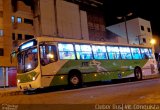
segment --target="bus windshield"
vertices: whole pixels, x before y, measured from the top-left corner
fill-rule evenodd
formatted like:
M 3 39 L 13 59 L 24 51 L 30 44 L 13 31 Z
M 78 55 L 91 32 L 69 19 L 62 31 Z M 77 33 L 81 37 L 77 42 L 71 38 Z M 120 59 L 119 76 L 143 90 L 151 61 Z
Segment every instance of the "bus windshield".
M 18 53 L 17 57 L 18 59 L 18 73 L 22 73 L 30 71 L 34 69 L 38 66 L 38 57 L 37 48 L 32 48 L 28 49 Z

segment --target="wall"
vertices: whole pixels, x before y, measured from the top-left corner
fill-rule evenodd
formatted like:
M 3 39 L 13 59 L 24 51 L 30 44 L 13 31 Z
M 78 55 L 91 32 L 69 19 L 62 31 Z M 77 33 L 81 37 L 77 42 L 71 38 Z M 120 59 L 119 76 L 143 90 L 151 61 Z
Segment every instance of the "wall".
M 0 87 L 2 87 L 7 86 L 12 87 L 17 85 L 16 79 L 16 75 L 17 71 L 15 67 L 0 67 Z
M 40 14 L 39 12 L 40 16 L 40 20 L 39 18 L 40 22 L 40 26 L 41 26 L 39 31 L 41 31 L 41 35 L 54 36 L 58 35 L 57 34 L 56 29 L 55 14 L 55 9 L 54 0 L 40 0 Z M 46 11 L 47 9 L 47 13 Z M 36 27 L 38 27 L 37 25 Z
M 125 27 L 124 23 L 120 23 L 118 24 L 117 24 L 110 26 L 107 27 L 108 30 L 118 35 L 119 37 L 118 43 L 119 41 L 121 43 L 121 41 L 124 41 L 122 43 L 126 43 L 127 43 L 126 34 Z M 123 40 L 120 39 L 122 38 Z
M 0 17 L 0 29 L 3 29 L 3 0 L 0 0 L 0 14 L 1 12 Z M 3 38 L 4 37 L 0 36 L 0 48 L 3 48 Z
M 90 40 L 99 41 L 108 41 L 109 39 L 107 35 L 106 36 L 107 32 L 106 34 L 105 23 L 104 18 L 101 13 L 96 12 L 98 11 L 93 12 L 95 11 L 90 11 L 86 14 L 88 14 L 87 18 L 88 16 L 88 22 L 89 34 L 89 38 Z
M 140 44 L 149 45 L 150 45 L 150 42 L 149 42 L 152 36 L 152 32 L 149 33 L 145 31 L 141 31 L 141 30 L 140 26 L 143 25 L 146 29 L 146 27 L 150 27 L 151 30 L 150 22 L 146 20 L 139 18 L 134 18 L 136 19 L 132 19 L 127 21 L 126 20 L 127 28 L 129 43 L 132 44 L 139 44 L 139 40 L 140 40 Z M 119 39 L 119 43 L 120 42 L 125 40 L 126 41 L 122 43 L 127 43 L 126 33 L 125 24 L 123 21 L 122 23 L 120 23 L 110 26 L 109 26 L 106 28 L 114 33 L 118 34 L 120 38 L 121 38 L 123 39 Z M 144 43 L 142 39 L 145 38 L 146 38 L 146 41 L 148 42 Z
M 144 26 L 144 31 L 140 29 L 140 34 L 142 35 L 141 38 L 146 38 L 146 41 L 148 45 L 150 45 L 150 41 L 152 37 L 152 30 L 150 22 L 146 20 L 139 18 L 138 17 L 139 21 L 139 25 L 142 26 Z M 151 32 L 148 32 L 147 28 L 150 28 Z
M 24 36 L 27 35 L 33 35 L 35 34 L 35 30 L 33 25 L 31 24 L 24 23 L 24 18 L 28 19 L 33 20 L 33 13 L 30 6 L 25 5 L 24 2 L 20 1 L 18 1 L 17 4 L 17 11 L 13 13 L 11 13 L 13 14 L 11 15 L 15 17 L 15 21 L 16 22 L 12 23 L 12 33 L 15 33 L 16 41 L 13 41 L 14 43 L 17 42 L 19 43 L 17 45 L 24 41 L 25 40 Z M 18 23 L 17 20 L 18 17 L 22 18 L 22 23 Z M 22 34 L 22 40 L 18 40 L 18 34 Z
M 87 15 L 86 11 L 80 11 L 81 21 L 81 29 L 82 35 L 82 39 L 89 40 L 89 33 L 88 26 Z
M 16 81 L 17 77 L 16 79 L 17 71 L 15 67 L 10 67 L 6 69 L 7 71 L 6 72 L 8 79 L 7 77 L 8 81 L 8 85 L 9 87 L 13 87 L 17 85 L 17 79 Z
M 3 11 L 3 0 L 0 0 L 0 11 Z
M 6 72 L 7 70 L 8 69 L 4 67 L 0 67 L 0 87 L 8 86 L 8 73 Z
M 81 39 L 81 36 L 82 32 L 81 34 L 80 14 L 79 6 L 75 4 L 64 1 L 59 0 L 58 2 L 57 0 L 57 17 L 58 29 L 58 33 L 60 37 L 69 38 Z
M 3 27 L 4 31 L 4 36 L 2 37 L 4 42 L 3 41 L 4 52 L 4 56 L 0 56 L 0 66 L 12 66 L 12 64 L 10 62 L 10 54 L 12 50 L 12 36 L 11 38 L 12 32 L 12 28 L 11 19 L 12 9 L 11 4 L 11 0 L 3 0 L 3 25 L 4 23 Z
M 36 3 L 35 17 L 35 21 L 34 19 L 35 26 L 36 36 L 46 36 L 59 37 L 66 38 L 83 39 L 89 39 L 88 29 L 87 18 L 87 13 L 84 11 L 82 11 L 80 10 L 78 5 L 68 2 L 61 0 L 39 0 L 41 1 Z M 47 14 L 46 12 L 47 9 Z

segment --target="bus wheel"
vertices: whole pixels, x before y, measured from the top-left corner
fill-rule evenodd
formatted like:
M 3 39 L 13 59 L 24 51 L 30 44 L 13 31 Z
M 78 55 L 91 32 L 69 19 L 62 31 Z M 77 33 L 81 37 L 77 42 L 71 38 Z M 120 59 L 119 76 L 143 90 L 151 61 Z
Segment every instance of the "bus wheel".
M 134 69 L 134 71 L 135 79 L 138 80 L 142 80 L 142 73 L 141 68 L 137 67 Z
M 72 71 L 68 76 L 68 83 L 69 87 L 76 88 L 83 86 L 82 85 L 82 78 L 80 72 L 74 71 L 74 74 Z M 76 74 L 76 72 L 77 72 L 77 73 Z

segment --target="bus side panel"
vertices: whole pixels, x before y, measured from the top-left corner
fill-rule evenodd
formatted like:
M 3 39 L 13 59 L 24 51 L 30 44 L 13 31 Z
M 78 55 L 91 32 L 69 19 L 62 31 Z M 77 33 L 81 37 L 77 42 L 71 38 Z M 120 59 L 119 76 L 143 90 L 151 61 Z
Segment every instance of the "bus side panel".
M 64 85 L 68 83 L 67 81 L 69 71 L 75 69 L 79 70 L 82 74 L 83 78 L 83 82 L 101 81 L 115 79 L 119 79 L 127 77 L 134 77 L 134 69 L 137 65 L 138 66 L 142 68 L 145 65 L 148 60 L 67 60 L 69 61 L 65 63 L 57 73 L 50 84 L 51 85 L 59 85 L 64 84 Z
M 149 61 L 143 66 L 142 71 L 143 77 L 146 78 L 152 76 L 157 76 L 159 72 L 158 71 L 157 64 L 155 60 L 153 59 L 149 59 L 151 60 L 147 60 Z
M 45 87 L 52 86 L 51 83 L 54 78 L 54 82 L 55 80 L 57 84 L 61 85 L 66 84 L 66 74 L 67 76 L 66 72 L 63 76 L 62 74 L 64 73 L 58 74 L 57 74 L 61 69 L 65 67 L 64 65 L 66 65 L 67 60 L 59 60 L 59 61 L 51 63 L 48 64 L 43 66 L 41 64 L 41 73 L 42 79 L 41 77 L 42 87 Z

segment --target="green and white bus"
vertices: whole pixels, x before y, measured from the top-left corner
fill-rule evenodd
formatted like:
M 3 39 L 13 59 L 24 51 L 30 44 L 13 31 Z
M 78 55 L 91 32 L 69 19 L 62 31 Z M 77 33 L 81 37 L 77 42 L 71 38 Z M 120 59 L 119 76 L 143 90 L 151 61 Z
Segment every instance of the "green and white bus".
M 134 77 L 138 80 L 140 80 L 147 76 L 152 75 L 158 75 L 158 71 L 156 61 L 154 55 L 152 51 L 152 47 L 140 46 L 115 43 L 102 42 L 82 40 L 77 40 L 60 38 L 42 37 L 37 37 L 37 38 L 29 40 L 23 43 L 18 47 L 17 58 L 17 85 L 20 90 L 27 90 L 52 86 L 67 85 L 75 87 L 80 86 L 84 83 L 98 81 L 106 81 L 114 79 L 118 79 L 125 78 Z

